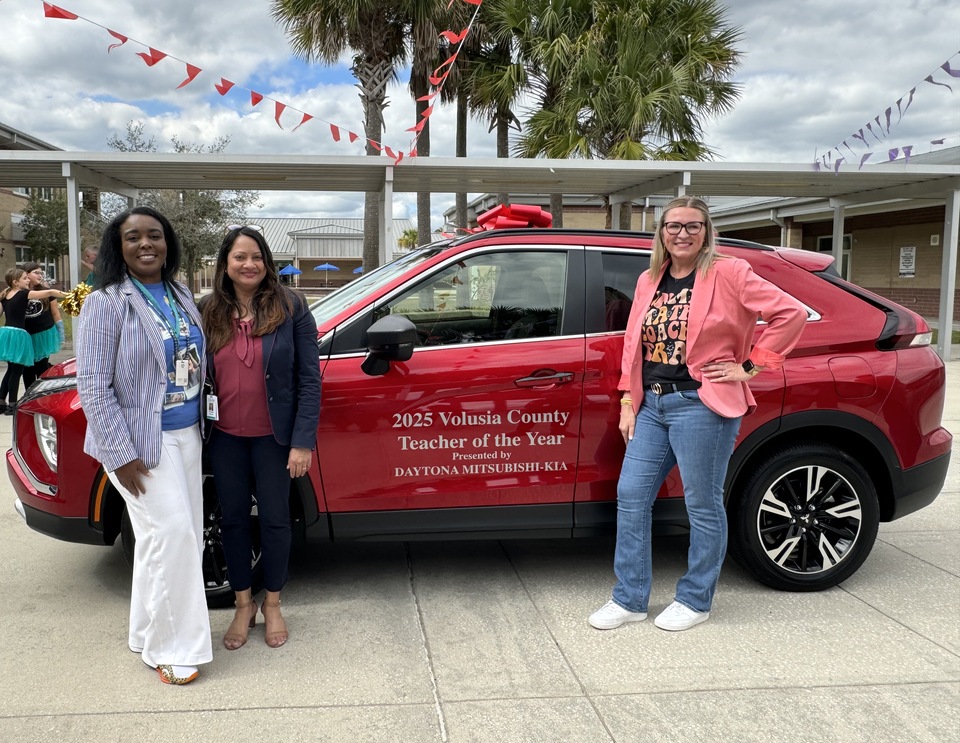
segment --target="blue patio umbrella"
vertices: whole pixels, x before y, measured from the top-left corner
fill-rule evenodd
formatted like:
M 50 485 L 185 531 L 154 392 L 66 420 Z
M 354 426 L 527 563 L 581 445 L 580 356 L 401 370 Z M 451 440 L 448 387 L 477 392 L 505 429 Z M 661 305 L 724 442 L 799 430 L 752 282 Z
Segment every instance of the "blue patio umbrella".
M 330 271 L 339 271 L 340 269 L 334 265 L 329 263 L 322 263 L 324 264 L 317 265 L 314 270 L 329 272 Z M 328 274 L 325 274 L 325 285 L 329 284 L 328 283 Z
M 361 274 L 365 271 L 364 270 L 363 266 L 358 266 L 358 267 L 354 269 L 352 273 L 357 274 Z
M 289 264 L 283 267 L 279 272 L 280 275 L 298 275 L 302 273 L 302 271 L 292 264 Z

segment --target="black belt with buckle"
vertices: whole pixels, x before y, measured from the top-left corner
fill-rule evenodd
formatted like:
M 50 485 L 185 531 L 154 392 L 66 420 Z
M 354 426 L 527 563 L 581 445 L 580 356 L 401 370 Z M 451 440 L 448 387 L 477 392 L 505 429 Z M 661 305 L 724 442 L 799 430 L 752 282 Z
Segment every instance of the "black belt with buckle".
M 673 383 L 653 383 L 645 388 L 649 390 L 659 395 L 682 391 L 699 389 L 701 386 L 701 382 L 690 380 L 692 381 Z

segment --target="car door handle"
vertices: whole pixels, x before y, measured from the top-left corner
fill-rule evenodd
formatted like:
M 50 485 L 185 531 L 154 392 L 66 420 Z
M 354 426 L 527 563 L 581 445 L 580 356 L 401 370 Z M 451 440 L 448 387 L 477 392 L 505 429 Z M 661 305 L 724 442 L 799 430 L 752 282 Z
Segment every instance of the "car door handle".
M 515 380 L 515 385 L 519 387 L 547 387 L 559 384 L 564 384 L 573 381 L 574 377 L 574 372 L 555 372 L 551 370 L 541 370 L 529 376 Z

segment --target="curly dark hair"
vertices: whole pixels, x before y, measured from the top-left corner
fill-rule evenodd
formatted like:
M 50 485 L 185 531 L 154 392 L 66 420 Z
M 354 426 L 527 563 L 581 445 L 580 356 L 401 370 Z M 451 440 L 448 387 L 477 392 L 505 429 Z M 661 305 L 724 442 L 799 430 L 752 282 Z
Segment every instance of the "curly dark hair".
M 125 221 L 133 215 L 144 215 L 156 219 L 162 226 L 167 249 L 167 254 L 161 273 L 162 280 L 168 281 L 174 278 L 179 270 L 181 255 L 180 242 L 169 220 L 153 208 L 145 206 L 137 206 L 116 216 L 105 229 L 102 236 L 99 252 L 94 265 L 94 271 L 97 278 L 97 287 L 102 288 L 123 282 L 127 275 L 127 268 L 123 257 L 121 229 Z
M 292 314 L 299 295 L 281 284 L 273 257 L 265 239 L 260 232 L 249 227 L 242 227 L 228 231 L 217 254 L 212 293 L 204 298 L 200 306 L 209 351 L 214 352 L 227 345 L 234 336 L 233 316 L 242 314 L 232 279 L 228 276 L 226 271 L 229 253 L 239 236 L 244 235 L 256 241 L 263 258 L 266 273 L 257 290 L 252 302 L 253 320 L 252 335 L 261 336 L 272 332 Z

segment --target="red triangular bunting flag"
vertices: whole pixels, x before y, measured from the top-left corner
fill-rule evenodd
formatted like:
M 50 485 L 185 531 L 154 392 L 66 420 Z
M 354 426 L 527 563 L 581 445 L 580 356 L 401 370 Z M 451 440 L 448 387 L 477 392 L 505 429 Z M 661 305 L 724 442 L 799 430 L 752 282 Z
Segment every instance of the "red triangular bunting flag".
M 356 141 L 359 137 L 359 135 L 351 131 L 352 132 L 348 132 L 348 137 L 350 142 L 352 143 Z
M 276 101 L 275 104 L 275 120 L 278 125 L 281 129 L 283 128 L 280 122 L 280 118 L 282 114 L 286 107 L 286 104 Z
M 440 33 L 440 36 L 447 40 L 451 44 L 457 44 L 465 38 L 470 28 L 464 28 L 459 34 L 446 30 Z
M 431 84 L 435 86 L 440 84 L 449 74 L 449 69 L 442 74 L 443 75 L 437 76 L 431 76 L 428 78 Z
M 189 63 L 186 63 L 187 74 L 187 78 L 176 87 L 179 89 L 184 87 L 193 81 L 202 70 L 198 67 Z
M 397 156 L 394 163 L 396 165 L 400 164 L 404 157 L 404 153 L 401 151 L 397 153 Z
M 221 78 L 221 82 L 215 85 L 216 89 L 221 96 L 224 96 L 234 85 L 234 83 L 224 78 Z
M 421 115 L 423 116 L 421 117 L 425 119 L 427 118 L 432 114 L 434 110 L 434 106 L 432 105 L 426 108 L 425 108 Z
M 149 53 L 137 53 L 137 56 L 143 59 L 147 66 L 152 67 L 168 55 L 151 47 L 149 49 Z
M 302 118 L 300 122 L 292 131 L 296 131 L 301 126 L 306 123 L 314 117 L 308 113 L 304 113 Z
M 332 137 L 335 142 L 339 142 L 341 138 L 339 127 L 333 124 L 330 124 L 330 128 Z
M 44 16 L 48 18 L 71 20 L 76 20 L 79 16 L 71 12 L 57 6 L 43 2 L 44 10 Z
M 423 118 L 413 127 L 406 129 L 405 131 L 415 132 L 419 133 L 423 129 L 425 125 L 427 120 Z
M 128 39 L 127 37 L 112 30 L 107 29 L 108 33 L 119 41 L 119 43 L 110 45 L 108 48 L 108 53 L 113 49 L 121 46 L 126 43 Z
M 414 148 L 409 152 L 409 157 L 417 157 L 418 153 L 416 148 Z
M 383 146 L 379 143 L 371 139 L 368 139 L 369 144 L 375 149 L 379 152 L 383 150 Z
M 434 92 L 417 98 L 416 100 L 419 101 L 425 102 L 430 100 L 439 94 L 439 90 Z
M 478 6 L 482 4 L 482 0 L 464 0 L 466 3 Z
M 396 159 L 396 155 L 392 149 L 388 146 L 384 146 L 383 150 L 386 155 L 392 159 Z
M 263 95 L 254 91 L 251 91 L 251 105 L 254 106 L 258 105 L 263 99 Z

